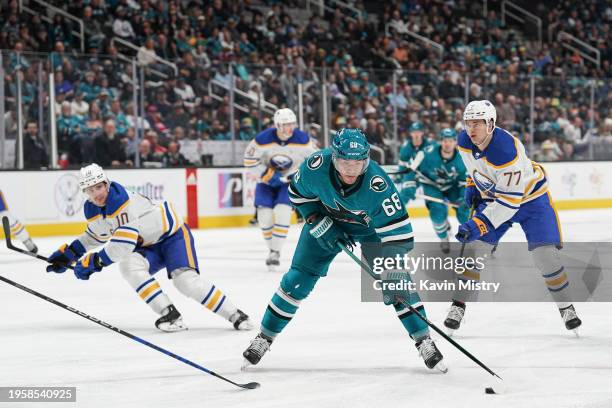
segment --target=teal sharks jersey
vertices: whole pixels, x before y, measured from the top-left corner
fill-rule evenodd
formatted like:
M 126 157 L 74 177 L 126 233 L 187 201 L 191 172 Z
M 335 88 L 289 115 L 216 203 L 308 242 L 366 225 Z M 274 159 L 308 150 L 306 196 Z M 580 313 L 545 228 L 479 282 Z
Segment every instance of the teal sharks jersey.
M 424 157 L 420 164 L 415 171 L 416 177 L 420 184 L 427 184 L 433 186 L 443 192 L 448 190 L 455 186 L 464 187 L 466 176 L 466 168 L 460 155 L 456 149 L 450 159 L 443 158 L 441 152 L 441 145 L 429 145 L 424 151 Z M 411 173 L 413 178 L 415 173 Z
M 399 164 L 401 166 L 409 167 L 412 160 L 416 157 L 417 153 L 423 151 L 428 147 L 432 145 L 437 145 L 437 142 L 428 138 L 424 138 L 420 146 L 416 147 L 413 145 L 411 140 L 408 140 L 400 147 Z
M 376 234 L 382 242 L 411 242 L 414 237 L 409 217 L 393 183 L 383 169 L 376 163 L 371 160 L 365 173 L 352 185 L 345 185 L 340 180 L 332 162 L 332 153 L 329 148 L 315 153 L 303 162 L 288 188 L 291 202 L 305 219 L 316 212 L 330 216 L 348 235 L 356 237 Z

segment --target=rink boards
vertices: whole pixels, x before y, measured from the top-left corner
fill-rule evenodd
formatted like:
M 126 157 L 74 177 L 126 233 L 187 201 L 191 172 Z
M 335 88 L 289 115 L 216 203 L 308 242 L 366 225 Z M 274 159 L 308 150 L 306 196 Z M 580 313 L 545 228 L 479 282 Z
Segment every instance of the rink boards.
M 119 181 L 129 189 L 147 196 L 156 201 L 169 200 L 192 227 L 205 228 L 245 226 L 253 214 L 253 205 L 256 177 L 241 168 L 229 168 L 108 170 L 109 179 Z M 83 229 L 82 203 L 85 198 L 78 189 L 78 171 L 2 171 L 0 175 L 0 186 L 10 210 L 28 226 L 28 230 L 35 236 L 63 235 L 80 233 Z M 545 163 L 551 193 L 558 209 L 612 208 L 612 180 L 605 175 L 612 174 L 612 162 L 563 162 L 565 163 Z M 428 216 L 423 201 L 417 200 L 410 204 L 409 212 L 412 217 Z

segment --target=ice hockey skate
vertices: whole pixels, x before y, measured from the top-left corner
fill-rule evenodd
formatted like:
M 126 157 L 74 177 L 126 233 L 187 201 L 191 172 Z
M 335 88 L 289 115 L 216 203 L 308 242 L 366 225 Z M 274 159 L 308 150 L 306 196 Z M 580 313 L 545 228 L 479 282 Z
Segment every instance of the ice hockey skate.
M 164 312 L 160 318 L 156 320 L 155 325 L 159 330 L 166 332 L 174 332 L 186 330 L 188 329 L 184 323 L 180 313 L 173 305 L 169 305 L 164 311 Z
M 444 323 L 448 335 L 451 337 L 455 330 L 459 329 L 461 323 L 463 319 L 465 312 L 465 303 L 459 301 L 453 300 L 453 302 Z
M 426 366 L 430 369 L 435 369 L 440 371 L 445 374 L 448 370 L 448 369 L 443 362 L 443 357 L 441 353 L 437 348 L 434 342 L 430 337 L 426 337 L 415 344 L 416 347 L 424 361 Z
M 260 332 L 251 342 L 249 346 L 243 353 L 244 361 L 241 369 L 245 370 L 251 365 L 257 365 L 265 353 L 269 350 L 272 343 L 273 339 L 267 336 Z

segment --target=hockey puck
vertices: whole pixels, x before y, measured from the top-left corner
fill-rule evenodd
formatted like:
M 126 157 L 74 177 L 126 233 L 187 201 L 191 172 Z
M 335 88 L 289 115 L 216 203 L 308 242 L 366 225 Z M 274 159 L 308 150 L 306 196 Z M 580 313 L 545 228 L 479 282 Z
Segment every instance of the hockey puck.
M 486 388 L 485 389 L 485 393 L 488 394 L 496 394 L 493 388 L 492 387 L 488 387 Z

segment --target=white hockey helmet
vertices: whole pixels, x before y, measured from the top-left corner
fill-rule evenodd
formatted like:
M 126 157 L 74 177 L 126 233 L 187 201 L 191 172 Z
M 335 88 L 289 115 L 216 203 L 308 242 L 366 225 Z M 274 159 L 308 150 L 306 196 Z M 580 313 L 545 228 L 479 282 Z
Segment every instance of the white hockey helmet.
M 279 128 L 283 124 L 293 123 L 297 123 L 297 119 L 295 113 L 291 109 L 285 108 L 281 108 L 274 113 L 273 121 L 276 128 Z
M 490 101 L 486 100 L 478 100 L 469 102 L 465 109 L 463 113 L 463 121 L 464 123 L 469 120 L 485 120 L 487 127 L 488 132 L 492 132 L 495 127 L 496 121 L 497 116 L 495 107 Z M 489 131 L 489 125 L 491 126 Z
M 80 169 L 79 185 L 80 189 L 84 192 L 87 188 L 103 182 L 110 183 L 103 169 L 97 164 L 93 163 Z

